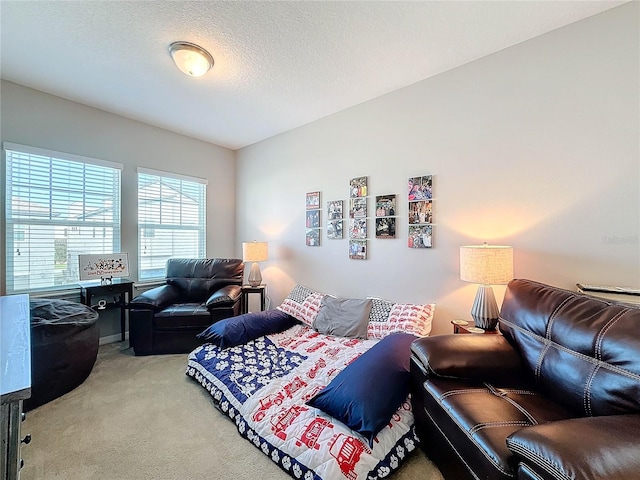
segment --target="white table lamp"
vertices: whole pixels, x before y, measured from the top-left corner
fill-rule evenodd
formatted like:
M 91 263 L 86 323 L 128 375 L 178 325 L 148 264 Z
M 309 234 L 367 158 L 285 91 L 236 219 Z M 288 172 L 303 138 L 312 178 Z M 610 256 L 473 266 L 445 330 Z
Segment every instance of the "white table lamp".
M 256 241 L 252 242 L 247 242 L 243 243 L 243 262 L 253 262 L 248 279 L 249 284 L 253 287 L 259 286 L 261 284 L 262 280 L 260 269 L 257 262 L 265 261 L 268 260 L 268 246 L 267 242 L 259 242 Z
M 460 278 L 464 281 L 479 284 L 478 290 L 472 307 L 471 314 L 477 327 L 487 330 L 494 330 L 498 322 L 499 312 L 494 293 L 491 285 L 498 285 L 507 284 L 513 277 L 513 248 L 509 246 L 498 246 L 485 244 L 477 246 L 460 246 Z

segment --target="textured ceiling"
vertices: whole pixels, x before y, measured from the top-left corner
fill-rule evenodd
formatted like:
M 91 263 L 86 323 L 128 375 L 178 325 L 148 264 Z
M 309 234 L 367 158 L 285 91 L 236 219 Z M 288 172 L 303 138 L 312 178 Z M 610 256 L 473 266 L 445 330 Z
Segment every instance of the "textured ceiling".
M 408 85 L 626 2 L 622 1 L 496 1 L 332 2 L 110 1 L 0 1 L 1 32 L 1 78 L 235 150 Z M 178 40 L 189 41 L 205 47 L 215 58 L 215 67 L 201 79 L 188 78 L 175 67 L 168 52 L 168 44 Z

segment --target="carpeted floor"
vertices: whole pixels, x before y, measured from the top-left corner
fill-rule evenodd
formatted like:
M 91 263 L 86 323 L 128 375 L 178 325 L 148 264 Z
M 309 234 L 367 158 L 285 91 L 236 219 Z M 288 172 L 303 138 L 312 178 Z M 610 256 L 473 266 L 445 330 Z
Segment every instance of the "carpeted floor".
M 101 346 L 97 362 L 89 378 L 75 390 L 28 413 L 22 428 L 23 434 L 31 433 L 33 441 L 21 449 L 25 463 L 20 480 L 182 480 L 233 479 L 288 480 L 289 476 L 237 433 L 235 424 L 215 409 L 208 393 L 185 375 L 186 355 L 135 357 L 123 342 Z M 392 479 L 397 480 L 442 480 L 440 473 L 421 451 L 417 451 Z

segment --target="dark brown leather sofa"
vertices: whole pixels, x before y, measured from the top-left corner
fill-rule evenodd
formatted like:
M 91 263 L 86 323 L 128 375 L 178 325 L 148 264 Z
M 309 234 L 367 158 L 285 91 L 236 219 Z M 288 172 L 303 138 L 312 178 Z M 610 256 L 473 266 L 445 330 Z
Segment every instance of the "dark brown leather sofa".
M 214 259 L 169 259 L 166 268 L 166 285 L 151 289 L 134 298 L 130 303 L 130 343 L 136 355 L 179 353 L 187 353 L 203 343 L 196 335 L 218 320 L 238 315 L 241 307 L 241 293 L 244 271 L 244 263 L 239 259 Z
M 625 304 L 609 302 L 527 280 L 512 280 L 507 288 L 499 322 L 503 335 L 445 335 L 419 339 L 412 344 L 411 375 L 412 400 L 418 434 L 425 452 L 438 466 L 446 479 L 587 479 L 640 480 L 640 308 Z

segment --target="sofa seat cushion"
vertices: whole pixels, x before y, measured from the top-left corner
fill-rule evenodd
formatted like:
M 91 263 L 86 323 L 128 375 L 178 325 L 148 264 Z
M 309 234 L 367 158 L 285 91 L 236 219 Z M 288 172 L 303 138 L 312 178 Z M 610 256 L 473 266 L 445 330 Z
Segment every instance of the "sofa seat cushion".
M 479 478 L 498 479 L 513 478 L 516 467 L 512 454 L 507 448 L 505 438 L 511 434 L 525 427 L 557 420 L 572 418 L 572 414 L 563 407 L 550 401 L 524 385 L 513 385 L 499 388 L 488 384 L 448 379 L 431 378 L 423 384 L 425 412 L 439 428 L 460 457 Z
M 183 303 L 172 305 L 155 314 L 154 319 L 154 327 L 158 330 L 196 330 L 201 331 L 211 324 L 211 316 L 204 303 Z

